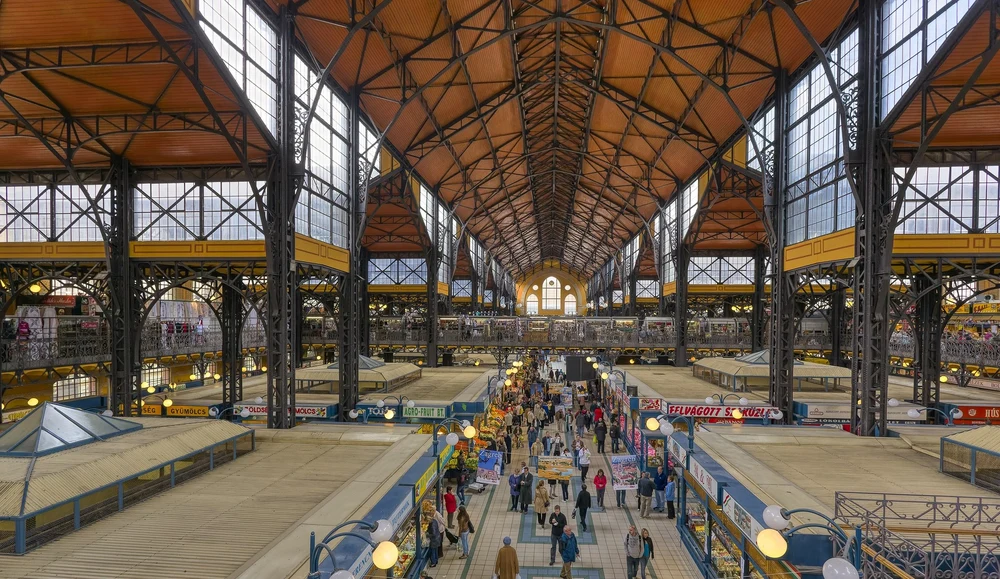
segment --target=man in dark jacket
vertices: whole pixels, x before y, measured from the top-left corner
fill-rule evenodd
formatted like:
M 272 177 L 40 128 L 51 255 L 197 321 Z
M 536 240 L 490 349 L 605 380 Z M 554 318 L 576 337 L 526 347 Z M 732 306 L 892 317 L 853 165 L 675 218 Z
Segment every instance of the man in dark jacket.
M 564 528 L 568 523 L 566 516 L 561 512 L 559 504 L 553 507 L 553 512 L 549 517 L 549 523 L 551 526 L 551 535 L 550 539 L 551 543 L 550 556 L 550 566 L 554 565 L 559 540 L 563 532 Z
M 605 422 L 600 420 L 594 430 L 597 441 L 597 449 L 598 453 L 603 454 L 605 453 L 605 442 L 608 432 Z
M 643 472 L 638 484 L 638 492 L 640 499 L 640 518 L 649 518 L 650 505 L 655 488 L 655 486 L 652 480 L 650 480 L 648 472 Z
M 613 414 L 612 417 L 612 423 L 609 430 L 609 434 L 611 438 L 612 453 L 618 453 L 619 449 L 619 441 L 621 433 L 620 427 L 618 423 L 617 416 Z
M 579 525 L 583 532 L 587 532 L 587 519 L 586 521 L 587 512 L 591 507 L 591 496 L 587 489 L 587 484 L 581 484 L 581 490 L 576 499 L 575 508 L 578 513 L 579 519 Z
M 566 579 L 572 579 L 572 565 L 576 560 L 580 553 L 576 537 L 572 531 L 572 527 L 568 525 L 564 528 L 564 532 L 559 541 L 560 552 L 563 562 L 560 577 Z
M 666 490 L 668 481 L 668 475 L 665 471 L 664 467 L 661 464 L 658 468 L 653 480 L 655 487 L 655 502 L 653 510 L 661 513 L 664 511 Z
M 533 501 L 533 476 L 530 472 L 527 466 L 522 466 L 520 485 L 520 491 L 519 495 L 520 499 L 520 509 L 522 513 L 527 513 L 529 504 Z

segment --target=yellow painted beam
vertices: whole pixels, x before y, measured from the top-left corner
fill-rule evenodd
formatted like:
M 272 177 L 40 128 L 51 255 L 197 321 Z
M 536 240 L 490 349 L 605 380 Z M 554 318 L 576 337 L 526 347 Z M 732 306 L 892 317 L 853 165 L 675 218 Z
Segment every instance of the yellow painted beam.
M 0 261 L 7 260 L 22 260 L 27 259 L 32 261 L 103 260 L 106 256 L 103 242 L 30 242 L 4 243 L 0 244 Z
M 265 259 L 265 245 L 263 241 L 249 240 L 243 241 L 135 241 L 130 243 L 130 252 L 132 257 L 147 259 L 189 259 L 195 261 L 203 261 L 241 259 Z
M 893 255 L 907 256 L 914 255 L 961 255 L 1000 254 L 1000 234 L 938 234 L 908 235 L 896 234 L 893 239 Z
M 348 250 L 327 243 L 310 238 L 300 234 L 296 234 L 295 247 L 295 261 L 310 263 L 330 268 L 345 273 L 350 271 L 350 262 Z
M 852 259 L 855 255 L 855 228 L 849 228 L 786 247 L 784 251 L 784 271 L 791 271 L 817 264 Z
M 368 289 L 369 293 L 386 294 L 392 294 L 397 293 L 402 294 L 415 293 L 426 293 L 427 289 L 426 285 L 422 284 L 387 285 L 369 284 Z

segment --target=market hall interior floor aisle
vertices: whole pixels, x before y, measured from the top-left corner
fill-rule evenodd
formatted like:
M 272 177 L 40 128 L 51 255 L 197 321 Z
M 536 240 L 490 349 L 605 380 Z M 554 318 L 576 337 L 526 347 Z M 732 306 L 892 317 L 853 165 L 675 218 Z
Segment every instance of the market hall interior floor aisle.
M 610 461 L 594 452 L 588 485 L 595 508 L 588 513 L 588 533 L 581 533 L 577 520 L 569 519 L 579 486 L 579 478 L 574 478 L 570 486 L 570 500 L 562 503 L 560 486 L 555 485 L 557 498 L 551 504 L 560 506 L 572 526 L 580 544 L 581 556 L 573 566 L 573 577 L 579 579 L 627 579 L 623 539 L 633 521 L 639 530 L 647 527 L 654 542 L 655 556 L 647 570 L 647 579 L 693 579 L 702 577 L 680 540 L 674 520 L 668 520 L 665 514 L 653 513 L 649 519 L 639 519 L 634 490 L 627 492 L 629 508 L 623 509 L 615 507 L 615 496 L 610 484 Z M 435 568 L 425 568 L 426 574 L 435 579 L 456 579 L 463 578 L 488 579 L 492 577 L 497 554 L 505 536 L 509 536 L 518 554 L 522 579 L 559 577 L 562 560 L 557 552 L 555 565 L 549 566 L 551 526 L 540 529 L 533 509 L 530 505 L 527 514 L 509 512 L 510 498 L 507 478 L 511 471 L 506 467 L 500 486 L 488 487 L 483 494 L 466 493 L 468 510 L 476 530 L 470 537 L 470 557 L 460 560 L 461 550 L 460 543 L 454 548 L 445 540 L 444 556 Z M 604 510 L 598 508 L 592 480 L 598 469 L 603 468 L 609 479 Z M 528 463 L 527 448 L 514 449 L 509 467 L 516 467 L 523 461 Z

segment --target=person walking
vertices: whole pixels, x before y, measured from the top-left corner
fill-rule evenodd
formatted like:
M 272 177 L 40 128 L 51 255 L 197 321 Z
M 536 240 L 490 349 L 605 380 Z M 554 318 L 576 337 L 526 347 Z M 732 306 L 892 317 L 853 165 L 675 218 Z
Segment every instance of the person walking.
M 560 434 L 557 432 L 551 442 L 551 456 L 562 456 L 564 446 L 562 438 Z
M 581 409 L 576 416 L 577 436 L 582 438 L 583 437 L 587 427 L 587 415 L 585 410 Z
M 675 475 L 671 473 L 668 477 L 668 481 L 665 490 L 665 495 L 667 506 L 667 519 L 675 519 L 675 507 L 674 502 L 676 490 Z
M 530 456 L 536 458 L 542 455 L 544 449 L 541 439 L 536 439 L 533 444 L 531 444 L 529 448 Z M 537 460 L 533 461 L 534 462 L 537 467 Z
M 442 545 L 442 529 L 437 517 L 431 517 L 427 529 L 427 537 L 430 562 L 428 566 L 432 568 L 437 566 L 439 558 L 439 550 Z
M 579 453 L 579 467 L 581 470 L 581 478 L 582 482 L 587 482 L 587 477 L 591 462 L 591 454 L 585 445 L 581 442 Z
M 649 518 L 651 500 L 655 489 L 655 485 L 649 477 L 649 472 L 643 472 L 638 484 L 640 518 Z
M 611 439 L 612 453 L 618 453 L 619 447 L 619 442 L 621 434 L 621 430 L 615 415 L 612 415 L 612 423 L 609 429 L 609 435 Z
M 539 480 L 536 487 L 533 503 L 534 508 L 539 525 L 544 529 L 548 509 L 550 502 L 549 494 L 545 486 L 545 481 Z
M 560 484 L 562 492 L 563 497 L 563 501 L 568 501 L 569 497 L 568 491 L 569 479 L 560 479 Z M 564 449 L 563 454 L 563 458 L 567 458 L 571 455 L 569 449 Z
M 550 452 L 552 439 L 548 433 L 548 432 L 543 431 L 543 435 L 541 439 L 543 447 L 544 456 L 549 456 Z
M 588 529 L 586 517 L 587 512 L 591 507 L 591 496 L 587 489 L 587 484 L 581 484 L 581 489 L 577 497 L 575 505 L 575 512 L 579 513 L 579 524 L 582 531 L 586 533 Z
M 443 497 L 447 515 L 447 528 L 454 529 L 454 517 L 458 507 L 458 502 L 451 486 L 447 486 L 444 497 Z
M 499 462 L 501 462 L 501 473 L 503 470 L 505 464 L 509 464 L 510 460 L 509 461 L 510 454 L 507 447 L 506 443 L 507 435 L 503 436 L 497 437 L 496 442 L 496 450 L 502 453 L 503 459 Z
M 469 534 L 475 531 L 470 517 L 464 505 L 459 507 L 458 512 L 457 521 L 460 539 L 463 553 L 458 559 L 464 559 L 468 557 L 469 553 Z
M 527 466 L 522 466 L 519 497 L 520 501 L 520 509 L 522 513 L 528 513 L 528 505 L 532 502 L 533 498 L 532 488 L 534 483 L 533 476 L 530 472 Z
M 636 528 L 635 525 L 631 525 L 627 533 L 624 538 L 624 544 L 627 563 L 627 571 L 626 575 L 627 579 L 635 579 L 639 573 L 640 561 L 642 557 L 644 548 L 643 541 Z
M 576 536 L 573 534 L 573 530 L 571 526 L 567 525 L 563 528 L 563 533 L 559 540 L 559 549 L 563 563 L 560 575 L 562 579 L 572 579 L 572 566 L 580 554 Z
M 519 563 L 516 550 L 511 545 L 511 538 L 509 536 L 503 538 L 503 545 L 498 553 L 495 565 L 493 578 L 497 579 L 514 579 L 519 576 Z
M 641 579 L 646 579 L 646 569 L 650 560 L 654 558 L 654 547 L 649 532 L 646 528 L 642 528 L 641 535 L 643 542 L 643 555 L 640 561 L 640 575 Z
M 510 429 L 503 437 L 504 441 L 505 463 L 510 465 L 511 459 L 511 455 L 513 447 L 512 445 L 513 443 Z
M 538 429 L 533 425 L 528 428 L 527 433 L 527 437 L 529 450 L 532 447 L 538 438 Z
M 444 544 L 445 538 L 448 533 L 444 516 L 439 511 L 435 510 L 433 514 L 434 519 L 437 521 L 439 530 L 441 530 L 440 535 L 440 542 L 438 548 L 438 554 L 439 558 L 444 556 Z M 458 540 L 457 536 L 452 544 L 457 544 Z
M 553 512 L 549 517 L 549 522 L 551 529 L 550 540 L 551 544 L 549 565 L 552 566 L 555 562 L 555 558 L 560 539 L 568 522 L 566 516 L 562 513 L 559 505 L 553 506 Z
M 607 483 L 607 479 L 604 473 L 603 469 L 599 469 L 596 476 L 595 475 L 594 484 L 597 495 L 597 506 L 603 508 L 604 506 L 604 499 Z
M 608 432 L 607 425 L 601 420 L 594 429 L 595 437 L 597 441 L 597 452 L 600 454 L 605 454 L 605 443 Z
M 627 504 L 626 503 L 627 499 L 626 498 L 626 490 L 615 490 L 616 498 L 616 506 L 620 508 L 626 508 Z
M 666 489 L 668 481 L 668 476 L 661 464 L 658 468 L 653 480 L 655 487 L 655 502 L 652 510 L 663 513 L 665 506 Z
M 512 472 L 507 480 L 510 488 L 511 502 L 510 511 L 516 511 L 518 507 L 521 480 L 520 479 L 520 474 Z

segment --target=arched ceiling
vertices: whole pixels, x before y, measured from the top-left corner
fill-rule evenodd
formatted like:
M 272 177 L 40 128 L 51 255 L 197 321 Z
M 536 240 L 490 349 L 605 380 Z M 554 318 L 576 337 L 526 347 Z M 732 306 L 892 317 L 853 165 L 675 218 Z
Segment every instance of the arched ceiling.
M 502 263 L 516 274 L 544 260 L 555 259 L 588 275 L 631 238 L 682 185 L 696 174 L 768 96 L 777 69 L 795 70 L 812 52 L 807 40 L 781 6 L 761 0 L 704 1 L 700 0 L 382 0 L 350 14 L 351 4 L 329 0 L 307 0 L 294 7 L 297 32 L 321 65 L 338 56 L 331 73 L 345 89 L 357 88 L 362 106 L 395 149 Z M 833 33 L 855 5 L 846 0 L 810 0 L 793 9 L 813 37 L 821 41 Z

